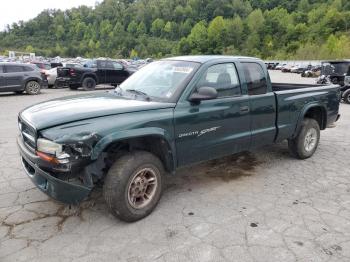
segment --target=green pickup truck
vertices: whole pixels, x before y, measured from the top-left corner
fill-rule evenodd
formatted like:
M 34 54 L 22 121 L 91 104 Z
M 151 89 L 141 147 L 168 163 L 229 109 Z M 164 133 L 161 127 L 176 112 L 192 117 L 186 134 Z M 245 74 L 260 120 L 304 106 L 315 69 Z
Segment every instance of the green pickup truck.
M 103 183 L 103 194 L 108 207 L 116 217 L 129 222 L 138 220 L 150 214 L 157 204 L 162 194 L 165 173 L 173 174 L 180 167 L 256 148 L 265 145 L 280 142 L 287 139 L 291 154 L 300 159 L 306 159 L 314 154 L 320 139 L 320 132 L 339 119 L 339 102 L 341 98 L 339 86 L 280 84 L 271 83 L 265 64 L 260 59 L 245 57 L 217 56 L 185 56 L 165 59 L 149 64 L 134 74 L 113 91 L 60 98 L 34 105 L 20 112 L 18 119 L 20 134 L 17 141 L 24 170 L 36 186 L 51 197 L 64 203 L 75 204 L 86 198 L 97 183 Z

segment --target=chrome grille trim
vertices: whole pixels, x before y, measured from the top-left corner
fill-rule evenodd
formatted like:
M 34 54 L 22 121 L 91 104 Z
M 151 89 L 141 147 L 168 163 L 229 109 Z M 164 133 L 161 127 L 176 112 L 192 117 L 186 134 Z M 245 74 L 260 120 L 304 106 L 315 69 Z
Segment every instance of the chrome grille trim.
M 35 143 L 35 138 L 27 133 L 23 131 L 22 133 L 23 135 L 24 136 L 29 139 L 32 143 Z
M 36 141 L 37 137 L 35 127 L 34 129 L 31 125 L 24 121 L 19 117 L 18 120 L 18 124 L 21 135 L 21 136 L 26 147 L 30 150 L 34 152 L 36 148 Z

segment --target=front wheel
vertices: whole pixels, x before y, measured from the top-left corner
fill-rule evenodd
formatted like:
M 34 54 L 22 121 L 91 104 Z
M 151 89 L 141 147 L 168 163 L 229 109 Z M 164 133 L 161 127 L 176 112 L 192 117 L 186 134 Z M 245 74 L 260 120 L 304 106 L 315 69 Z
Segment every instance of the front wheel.
M 305 118 L 302 123 L 301 129 L 296 137 L 288 140 L 288 146 L 290 151 L 292 155 L 300 159 L 304 159 L 308 158 L 312 156 L 316 150 L 318 146 L 320 138 L 320 128 L 318 123 L 315 119 Z
M 105 179 L 103 191 L 104 198 L 111 213 L 118 218 L 127 222 L 133 222 L 142 219 L 151 213 L 157 205 L 162 193 L 164 170 L 162 163 L 158 158 L 149 152 L 141 151 L 136 151 L 127 154 L 118 159 L 111 167 Z
M 40 88 L 41 90 L 40 84 L 36 81 L 29 81 L 26 85 L 25 89 L 28 94 L 32 95 L 36 95 L 40 93 Z
M 344 101 L 346 104 L 350 104 L 350 89 L 346 90 L 343 94 L 343 96 L 342 96 Z

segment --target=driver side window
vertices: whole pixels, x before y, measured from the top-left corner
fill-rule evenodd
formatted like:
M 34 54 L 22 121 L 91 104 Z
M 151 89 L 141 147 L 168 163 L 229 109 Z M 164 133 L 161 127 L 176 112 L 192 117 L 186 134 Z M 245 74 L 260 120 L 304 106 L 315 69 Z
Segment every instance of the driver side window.
M 216 89 L 218 94 L 218 98 L 226 97 L 237 96 L 241 95 L 241 91 L 240 84 L 235 65 L 232 63 L 222 63 L 224 64 L 219 64 L 211 66 L 207 70 L 202 76 L 196 85 L 196 89 L 203 87 L 212 87 Z

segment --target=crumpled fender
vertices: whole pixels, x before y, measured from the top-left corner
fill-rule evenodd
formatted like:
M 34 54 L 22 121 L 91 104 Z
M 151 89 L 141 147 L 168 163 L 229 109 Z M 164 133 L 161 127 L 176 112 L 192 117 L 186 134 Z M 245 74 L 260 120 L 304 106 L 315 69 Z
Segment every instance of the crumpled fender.
M 103 151 L 106 148 L 112 143 L 126 139 L 141 137 L 150 136 L 157 136 L 163 138 L 167 142 L 168 146 L 172 153 L 172 158 L 174 165 L 176 162 L 176 153 L 175 144 L 171 135 L 165 130 L 161 128 L 153 127 L 147 127 L 143 128 L 129 130 L 124 130 L 115 132 L 108 135 L 99 140 L 92 150 L 91 157 L 92 160 L 96 160 Z

